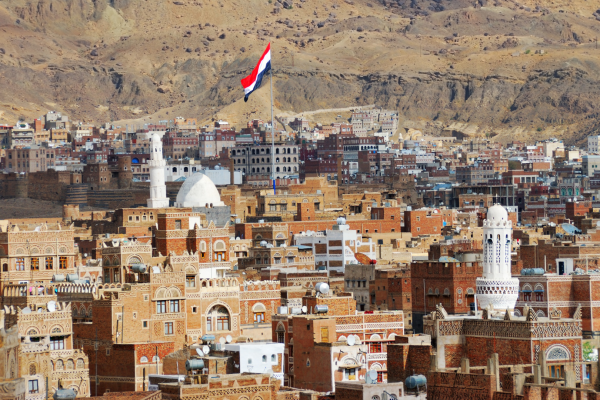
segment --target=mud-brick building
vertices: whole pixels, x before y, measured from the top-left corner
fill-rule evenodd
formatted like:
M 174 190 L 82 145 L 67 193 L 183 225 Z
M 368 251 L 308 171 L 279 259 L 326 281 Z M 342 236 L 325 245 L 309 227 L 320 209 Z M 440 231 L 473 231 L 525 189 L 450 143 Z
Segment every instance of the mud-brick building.
M 131 269 L 134 265 L 149 265 L 152 260 L 152 247 L 149 243 L 139 242 L 135 239 L 131 240 L 127 240 L 113 239 L 112 241 L 102 242 L 102 253 L 103 283 L 121 283 L 126 282 L 127 277 L 130 273 Z
M 196 286 L 187 285 L 186 290 L 188 323 L 187 332 L 188 343 L 195 343 L 206 333 L 215 335 L 217 340 L 228 336 L 237 337 L 241 335 L 256 340 L 271 340 L 271 319 L 281 302 L 281 294 L 279 281 L 244 281 L 241 285 L 236 279 L 222 278 L 214 279 L 199 279 Z
M 374 312 L 356 312 L 356 304 L 351 293 L 339 293 L 335 295 L 321 295 L 317 296 L 313 293 L 302 298 L 302 305 L 307 307 L 307 315 L 281 314 L 272 317 L 273 341 L 286 344 L 284 356 L 285 381 L 287 385 L 307 389 L 322 391 L 335 391 L 335 382 L 364 379 L 368 370 L 377 370 L 378 378 L 384 382 L 387 378 L 387 345 L 395 340 L 395 336 L 404 334 L 404 319 L 402 311 Z M 320 368 L 327 372 L 322 374 L 316 373 Z
M 532 364 L 539 364 L 539 357 L 543 354 L 544 362 L 542 375 L 553 377 L 562 377 L 566 370 L 573 372 L 576 380 L 580 381 L 590 366 L 583 361 L 581 318 L 581 308 L 577 310 L 572 318 L 562 318 L 561 310 L 552 310 L 549 317 L 540 317 L 530 308 L 526 309 L 525 317 L 516 317 L 510 313 L 501 312 L 493 315 L 486 309 L 480 315 L 462 316 L 449 316 L 441 305 L 424 320 L 425 334 L 430 335 L 437 354 L 437 370 L 461 367 L 461 359 L 466 358 L 470 359 L 470 367 L 487 367 L 487 361 L 494 353 L 498 353 L 500 375 L 522 368 L 522 371 L 532 373 Z
M 9 224 L 0 228 L 0 262 L 2 266 L 0 274 L 0 280 L 7 282 L 51 282 L 53 275 L 65 275 L 75 273 L 76 250 L 74 244 L 74 228 L 70 225 L 64 225 L 60 223 L 22 224 L 15 225 Z
M 5 311 L 0 309 L 0 340 L 2 344 L 0 348 L 0 391 L 5 399 L 25 400 L 28 382 L 20 374 L 21 369 L 19 355 L 20 341 L 18 331 L 18 326 L 15 325 L 8 329 L 5 329 Z
M 462 252 L 454 252 L 448 253 L 445 249 L 452 245 L 431 246 L 429 253 L 429 260 L 414 262 L 410 266 L 412 301 L 412 327 L 416 333 L 423 332 L 423 317 L 428 313 L 436 310 L 437 304 L 442 304 L 447 311 L 452 314 L 462 314 L 467 313 L 475 302 L 476 284 L 476 279 L 482 276 L 483 272 L 482 254 L 480 250 L 473 249 Z M 440 254 L 451 254 L 440 256 Z
M 242 374 L 202 375 L 188 376 L 183 384 L 173 383 L 159 383 L 159 389 L 162 393 L 163 400 L 194 400 L 198 399 L 209 400 L 219 400 L 223 399 L 238 400 L 250 399 L 255 400 L 298 400 L 300 391 L 289 388 L 282 388 L 278 379 L 271 378 L 269 374 L 255 373 L 257 374 Z
M 550 273 L 546 273 L 539 275 L 519 275 L 519 297 L 515 307 L 515 315 L 523 315 L 525 307 L 531 308 L 540 317 L 548 317 L 554 308 L 558 309 L 564 317 L 572 317 L 579 307 L 581 314 L 582 333 L 584 337 L 592 337 L 600 334 L 600 308 L 596 306 L 600 300 L 600 277 L 596 274 L 568 275 L 561 275 Z
M 57 303 L 53 287 L 39 286 L 31 287 L 24 284 L 10 284 L 3 287 L 4 317 L 3 324 L 6 331 L 16 326 L 18 330 L 19 347 L 17 352 L 19 373 L 27 382 L 27 393 L 24 399 L 41 400 L 46 398 L 46 389 L 51 397 L 60 381 L 64 388 L 70 388 L 76 391 L 78 397 L 90 397 L 89 366 L 88 358 L 82 350 L 74 348 L 71 305 L 66 303 Z M 46 379 L 48 379 L 48 388 L 46 388 Z
M 115 391 L 132 391 L 147 388 L 147 374 L 162 373 L 162 358 L 184 345 L 186 338 L 186 328 L 185 275 L 183 271 L 171 272 L 161 269 L 155 273 L 138 274 L 138 283 L 94 285 L 87 287 L 80 285 L 72 285 L 72 291 L 65 284 L 61 288 L 61 298 L 72 299 L 79 311 L 73 325 L 77 343 L 90 358 L 90 363 L 94 365 L 92 381 L 92 393 L 103 394 L 106 390 Z M 80 291 L 86 290 L 92 294 L 88 302 Z
M 155 234 L 155 247 L 157 255 L 181 254 L 185 252 L 197 254 L 200 271 L 207 268 L 217 272 L 217 276 L 224 276 L 224 271 L 230 269 L 230 255 L 229 230 L 227 226 L 219 228 L 212 221 L 206 226 L 202 225 L 203 214 L 192 212 L 169 212 L 158 215 L 158 228 Z M 204 277 L 209 278 L 216 277 L 210 274 L 200 274 Z

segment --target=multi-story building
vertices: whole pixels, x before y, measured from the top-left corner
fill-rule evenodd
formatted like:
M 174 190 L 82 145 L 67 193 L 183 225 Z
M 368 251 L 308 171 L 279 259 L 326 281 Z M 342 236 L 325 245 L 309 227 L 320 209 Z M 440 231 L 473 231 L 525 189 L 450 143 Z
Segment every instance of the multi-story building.
M 355 301 L 356 301 L 356 306 L 359 311 L 368 311 L 372 309 L 370 299 L 372 291 L 370 284 L 375 278 L 376 266 L 375 264 L 352 264 L 346 266 L 344 273 L 344 291 L 347 292 L 352 293 Z
M 387 145 L 385 138 L 373 136 L 374 137 L 348 137 L 343 139 L 343 149 L 344 159 L 350 161 L 357 161 L 359 157 L 358 158 L 359 151 L 383 152 L 387 149 Z
M 387 380 L 387 345 L 394 341 L 395 336 L 404 334 L 404 317 L 401 311 L 378 312 L 361 312 L 356 310 L 356 305 L 350 293 L 339 293 L 335 296 L 321 293 L 303 296 L 302 304 L 307 310 L 306 315 L 288 314 L 280 314 L 272 316 L 272 340 L 285 344 L 285 360 L 284 364 L 285 382 L 289 386 L 320 391 L 334 391 L 336 382 L 357 381 L 364 379 L 367 372 L 373 370 L 377 372 L 378 382 Z
M 599 149 L 600 135 L 593 135 L 588 137 L 587 142 L 587 147 L 588 153 L 593 154 L 598 154 L 600 151 Z
M 201 158 L 217 157 L 226 148 L 228 149 L 236 146 L 236 134 L 234 130 L 215 129 L 210 132 L 204 132 L 199 135 L 199 157 Z
M 163 145 L 163 155 L 166 159 L 170 158 L 178 160 L 186 157 L 191 158 L 195 158 L 199 142 L 198 136 L 172 131 L 174 132 L 168 132 L 162 137 Z
M 457 183 L 465 183 L 469 185 L 474 185 L 487 184 L 488 180 L 494 178 L 494 173 L 492 165 L 471 165 L 463 167 L 456 167 L 456 179 Z
M 243 270 L 252 269 L 259 272 L 265 269 L 278 268 L 296 268 L 299 270 L 312 270 L 315 266 L 315 259 L 311 249 L 307 249 L 303 247 L 295 246 L 287 246 L 275 247 L 271 244 L 262 243 L 249 248 L 248 257 L 238 259 L 238 269 Z
M 600 170 L 600 155 L 595 154 L 593 155 L 584 155 L 582 158 L 582 162 L 581 166 L 583 175 L 590 177 L 594 175 L 595 171 Z
M 258 145 L 238 145 L 231 149 L 230 158 L 233 159 L 234 167 L 235 171 L 242 171 L 246 177 L 259 176 L 271 177 L 272 160 L 271 155 L 271 145 L 264 144 Z M 298 146 L 294 145 L 277 145 L 275 148 L 275 169 L 274 178 L 278 179 L 299 173 L 298 154 Z
M 78 397 L 90 397 L 89 363 L 87 355 L 75 345 L 71 303 L 58 303 L 54 285 L 46 285 L 8 284 L 3 287 L 2 304 L 5 308 L 2 322 L 6 330 L 17 326 L 20 346 L 13 356 L 11 363 L 19 366 L 19 375 L 27 381 L 27 391 L 24 400 L 42 400 L 53 394 L 60 384 L 65 388 L 74 389 Z
M 22 173 L 26 173 L 43 172 L 55 165 L 55 149 L 35 145 L 24 148 L 16 148 L 6 149 L 5 162 L 7 172 Z
M 58 223 L 40 224 L 9 224 L 2 228 L 0 235 L 0 261 L 2 268 L 0 279 L 5 282 L 50 282 L 56 274 L 64 277 L 75 272 L 75 261 L 77 252 L 74 245 L 74 230 L 73 226 Z
M 69 127 L 69 121 L 68 116 L 61 114 L 60 112 L 50 111 L 44 117 L 45 121 L 44 122 L 44 129 L 48 130 L 57 129 L 62 129 L 67 130 Z
M 412 326 L 416 332 L 422 332 L 422 319 L 424 315 L 436 309 L 436 305 L 441 304 L 452 314 L 462 314 L 467 313 L 475 302 L 476 279 L 482 275 L 483 269 L 480 252 L 472 250 L 470 239 L 465 241 L 445 243 L 430 249 L 429 254 L 429 261 L 417 261 L 412 263 L 410 271 L 412 288 L 411 298 L 412 308 Z
M 374 278 L 367 284 L 370 288 L 369 297 L 370 302 L 369 307 L 370 310 L 399 310 L 403 311 L 405 322 L 405 331 L 412 331 L 412 307 L 413 309 L 411 271 L 407 268 L 395 268 L 391 269 L 375 269 Z
M 27 123 L 23 121 L 19 121 L 15 126 L 11 127 L 8 131 L 6 139 L 9 148 L 22 147 L 31 146 L 35 144 L 35 130 Z
M 349 226 L 344 218 L 339 218 L 331 231 L 329 228 L 324 232 L 302 232 L 294 235 L 294 241 L 295 245 L 310 246 L 313 250 L 316 268 L 322 267 L 330 271 L 344 272 L 346 266 L 350 264 L 366 263 L 367 264 L 376 259 L 375 246 L 369 237 L 368 242 L 355 230 L 351 230 Z

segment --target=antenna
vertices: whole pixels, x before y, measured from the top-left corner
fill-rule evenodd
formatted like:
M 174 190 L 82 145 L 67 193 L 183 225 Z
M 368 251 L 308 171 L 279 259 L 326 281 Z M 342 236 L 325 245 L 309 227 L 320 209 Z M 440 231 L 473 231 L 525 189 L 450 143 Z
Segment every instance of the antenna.
M 56 302 L 54 301 L 49 301 L 47 305 L 47 309 L 49 312 L 53 312 L 56 311 Z
M 350 335 L 351 336 L 348 336 L 347 340 L 347 344 L 350 346 L 354 346 L 356 344 L 356 340 L 354 336 Z
M 308 310 L 307 306 L 302 306 L 301 311 L 302 309 L 302 313 L 306 314 Z M 598 223 L 600 226 L 600 221 Z
M 203 351 L 199 348 L 196 348 L 196 352 L 200 357 L 204 356 L 204 355 Z
M 26 307 L 21 310 L 22 314 L 29 314 L 33 311 L 28 307 Z
M 226 343 L 226 339 L 222 337 L 219 339 L 220 344 L 222 345 Z
M 205 344 L 202 348 L 202 352 L 206 355 L 208 355 L 210 352 L 210 347 L 206 345 Z
M 227 335 L 226 337 L 226 341 L 227 343 L 231 343 L 232 341 L 232 337 L 231 335 Z

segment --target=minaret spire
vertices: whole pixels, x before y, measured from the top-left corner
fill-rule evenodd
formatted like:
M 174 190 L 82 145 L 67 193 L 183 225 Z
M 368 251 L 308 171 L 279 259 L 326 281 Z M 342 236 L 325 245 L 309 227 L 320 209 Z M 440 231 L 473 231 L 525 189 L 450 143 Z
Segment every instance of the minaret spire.
M 497 204 L 488 209 L 487 217 L 483 224 L 483 276 L 476 280 L 477 302 L 483 310 L 489 305 L 498 310 L 514 309 L 518 296 L 519 280 L 511 276 L 512 221 L 508 220 L 508 214 L 505 208 Z
M 150 197 L 147 201 L 147 206 L 150 208 L 165 208 L 169 207 L 169 200 L 166 195 L 165 172 L 166 161 L 163 158 L 163 153 L 162 142 L 158 134 L 154 133 L 151 138 L 151 156 L 148 164 L 150 168 Z

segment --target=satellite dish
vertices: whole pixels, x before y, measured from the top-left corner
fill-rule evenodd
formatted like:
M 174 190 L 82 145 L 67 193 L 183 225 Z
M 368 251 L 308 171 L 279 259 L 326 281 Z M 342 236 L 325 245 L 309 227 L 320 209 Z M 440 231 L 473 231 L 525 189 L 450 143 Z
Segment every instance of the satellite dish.
M 302 312 L 306 314 L 308 310 L 307 306 L 302 306 Z
M 355 339 L 356 344 L 360 345 L 361 343 L 361 342 L 360 338 L 356 335 L 353 336 Z
M 203 351 L 199 348 L 196 348 L 196 352 L 200 357 L 204 356 L 204 355 Z
M 232 337 L 231 335 L 227 335 L 226 337 L 226 341 L 227 343 L 231 343 L 232 341 Z
M 351 346 L 355 345 L 356 341 L 356 340 L 354 336 L 349 336 L 347 339 L 347 343 L 350 347 Z
M 210 349 L 209 346 L 205 345 L 202 348 L 202 352 L 206 355 L 208 355 L 210 353 Z
M 21 310 L 22 314 L 29 314 L 33 311 L 28 307 L 25 307 L 25 308 Z
M 375 370 L 369 370 L 368 373 L 370 379 L 374 381 L 378 380 L 377 379 L 377 371 Z
M 220 344 L 222 345 L 226 343 L 226 339 L 222 337 L 219 339 Z
M 54 301 L 49 301 L 47 305 L 47 309 L 49 312 L 53 312 L 56 311 L 56 302 Z

